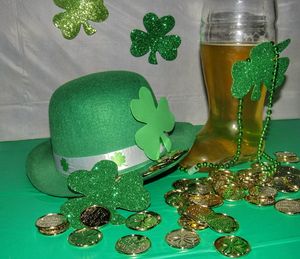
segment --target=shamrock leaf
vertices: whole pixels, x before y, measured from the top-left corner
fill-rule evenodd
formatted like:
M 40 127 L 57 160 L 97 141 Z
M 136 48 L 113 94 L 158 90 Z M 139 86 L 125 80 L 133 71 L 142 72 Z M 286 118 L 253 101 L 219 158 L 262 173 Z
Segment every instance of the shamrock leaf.
M 65 172 L 67 172 L 69 168 L 69 164 L 67 162 L 65 158 L 62 158 L 60 161 L 62 167 Z
M 141 148 L 150 159 L 155 160 L 159 158 L 160 154 L 160 150 L 161 142 L 165 147 L 167 151 L 170 151 L 172 144 L 170 138 L 164 132 L 170 132 L 174 127 L 175 119 L 172 113 L 170 112 L 167 100 L 165 98 L 161 98 L 157 106 L 157 108 L 152 94 L 150 90 L 145 87 L 141 87 L 139 93 L 139 99 L 132 100 L 130 105 L 132 113 L 135 119 L 146 124 L 146 125 L 137 131 L 135 137 L 136 144 Z
M 283 58 L 279 58 L 279 53 L 283 51 L 289 44 L 291 40 L 287 40 L 275 45 L 271 42 L 265 42 L 260 44 L 252 49 L 250 53 L 250 58 L 245 61 L 240 61 L 234 64 L 232 70 L 233 83 L 232 88 L 232 95 L 236 98 L 240 99 L 247 95 L 252 88 L 251 100 L 255 101 L 259 100 L 261 93 L 261 88 L 263 84 L 269 92 L 273 88 L 275 89 L 282 85 L 285 79 L 285 73 L 287 69 L 289 64 L 289 60 L 287 57 Z
M 82 197 L 69 199 L 61 208 L 61 213 L 67 217 L 72 227 L 77 229 L 85 227 L 81 221 L 80 218 L 81 213 L 87 208 L 94 205 L 102 206 L 109 210 L 111 214 L 111 224 L 124 224 L 125 218 L 117 213 L 117 208 L 133 211 L 141 211 L 146 209 L 150 204 L 150 195 L 143 185 L 143 180 L 141 175 L 133 171 L 122 175 L 118 175 L 117 165 L 113 161 L 103 160 L 94 165 L 91 171 L 81 170 L 73 172 L 68 178 L 68 185 L 70 189 L 83 195 Z
M 53 17 L 53 21 L 54 25 L 62 31 L 63 36 L 67 39 L 72 39 L 76 37 L 80 30 L 82 24 L 86 34 L 91 35 L 97 31 L 88 23 L 89 20 L 95 22 L 100 22 L 105 20 L 108 16 L 108 12 L 107 8 L 103 5 L 103 0 L 54 0 L 54 3 L 59 7 L 66 10 L 66 11 L 58 14 Z
M 175 25 L 175 21 L 174 17 L 170 16 L 165 16 L 159 19 L 155 13 L 149 13 L 144 16 L 143 22 L 147 32 L 136 29 L 133 30 L 130 35 L 132 43 L 130 51 L 132 55 L 136 57 L 140 57 L 146 54 L 150 51 L 150 54 L 148 60 L 150 64 L 157 64 L 156 52 L 159 52 L 162 57 L 166 60 L 170 61 L 176 59 L 177 55 L 177 50 L 181 43 L 180 37 L 176 35 L 165 35 L 172 30 Z
M 125 155 L 121 152 L 115 152 L 113 156 L 112 155 L 111 160 L 117 164 L 117 166 L 121 166 L 125 165 L 126 161 L 126 159 Z

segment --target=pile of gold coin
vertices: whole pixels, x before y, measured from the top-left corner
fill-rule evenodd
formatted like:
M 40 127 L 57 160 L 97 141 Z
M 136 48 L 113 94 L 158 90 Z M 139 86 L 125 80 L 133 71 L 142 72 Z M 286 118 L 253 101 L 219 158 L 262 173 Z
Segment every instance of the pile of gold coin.
M 98 228 L 108 223 L 111 216 L 110 212 L 107 208 L 97 205 L 93 205 L 83 210 L 80 216 L 81 222 L 87 227 L 80 229 L 76 229 L 69 235 L 68 239 L 69 243 L 75 246 L 82 247 L 86 247 L 94 245 L 98 243 L 102 239 L 103 235 Z M 56 213 L 52 213 L 41 217 L 37 219 L 35 224 L 39 232 L 45 235 L 54 235 L 61 234 L 69 228 L 69 223 L 67 219 L 62 214 Z
M 80 216 L 80 221 L 87 227 L 74 230 L 68 237 L 69 244 L 79 247 L 88 247 L 97 244 L 102 240 L 103 236 L 102 232 L 97 228 L 99 228 L 109 223 L 111 215 L 110 211 L 104 207 L 98 205 L 94 205 L 83 210 Z M 146 252 L 151 246 L 151 242 L 148 237 L 134 234 L 120 238 L 116 243 L 115 248 L 118 252 L 129 255 L 134 255 Z M 39 232 L 45 235 L 56 235 L 62 233 L 68 229 L 69 224 L 66 218 L 61 214 L 52 213 L 41 217 L 36 221 L 36 227 L 38 228 Z M 145 231 L 153 228 L 161 222 L 161 218 L 159 214 L 152 211 L 143 211 L 131 215 L 127 218 L 125 223 L 128 228 L 140 231 Z
M 64 232 L 69 228 L 69 224 L 67 220 L 62 214 L 55 213 L 51 213 L 38 218 L 35 224 L 39 232 L 42 234 L 51 236 L 59 234 Z
M 239 227 L 238 222 L 233 218 L 225 214 L 213 212 L 213 208 L 223 204 L 223 198 L 219 194 L 215 193 L 211 180 L 207 178 L 197 178 L 195 179 L 181 179 L 173 183 L 173 187 L 178 188 L 165 194 L 165 202 L 171 206 L 176 207 L 180 217 L 178 222 L 181 227 L 187 230 L 201 230 L 208 227 L 217 232 L 222 233 L 231 233 L 236 231 Z
M 178 223 L 185 231 L 190 231 L 189 235 L 194 232 L 209 228 L 219 233 L 233 234 L 239 227 L 238 222 L 232 217 L 228 215 L 214 212 L 213 208 L 222 205 L 224 201 L 231 201 L 244 200 L 257 206 L 273 206 L 280 212 L 292 215 L 300 213 L 300 199 L 284 199 L 276 202 L 276 197 L 279 192 L 287 193 L 299 191 L 300 187 L 300 170 L 289 166 L 278 166 L 277 171 L 271 176 L 264 171 L 264 167 L 257 163 L 253 163 L 250 168 L 233 172 L 229 170 L 218 170 L 210 171 L 207 177 L 188 179 L 179 179 L 172 184 L 174 189 L 165 194 L 165 202 L 169 205 L 176 208 L 180 216 Z M 215 243 L 215 246 L 218 251 L 223 254 L 230 257 L 238 257 L 248 253 L 251 249 L 247 241 L 240 237 L 234 236 L 220 237 Z M 230 244 L 233 248 L 234 244 L 239 244 L 243 246 L 242 252 L 233 249 L 232 253 L 226 254 L 228 250 L 223 248 Z M 291 159 L 285 159 L 285 162 L 290 161 L 296 161 L 297 154 L 285 152 L 283 154 Z M 189 248 L 187 243 L 180 248 Z

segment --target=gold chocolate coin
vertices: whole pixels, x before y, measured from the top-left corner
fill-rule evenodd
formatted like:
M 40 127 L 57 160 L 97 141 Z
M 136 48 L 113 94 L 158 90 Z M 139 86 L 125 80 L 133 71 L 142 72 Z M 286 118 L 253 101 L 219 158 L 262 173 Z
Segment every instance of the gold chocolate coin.
M 261 197 L 253 195 L 247 195 L 245 198 L 246 202 L 247 200 L 248 202 L 258 206 L 267 206 L 274 205 L 275 201 L 275 197 Z
M 168 245 L 169 245 L 172 247 L 182 249 L 189 249 L 194 247 L 198 245 L 200 241 L 200 237 L 199 236 L 196 232 L 190 230 L 182 229 L 178 229 L 180 230 L 175 230 L 171 232 L 166 235 L 165 239 Z
M 193 194 L 204 195 L 209 194 L 213 192 L 212 186 L 207 184 L 197 183 L 199 182 L 196 182 L 192 183 L 187 186 L 186 193 Z
M 236 184 L 231 184 L 227 185 L 224 185 L 218 189 L 218 194 L 220 194 L 224 200 L 230 201 L 234 201 L 242 199 L 246 196 L 246 192 L 244 188 L 243 187 Z
M 104 207 L 99 206 L 97 205 L 93 205 L 84 210 L 81 214 L 80 219 L 82 223 L 88 227 L 99 227 L 108 223 L 110 219 L 111 215 L 110 211 Z
M 214 244 L 216 249 L 223 255 L 228 256 L 226 257 L 236 258 L 245 255 L 249 253 L 251 249 L 249 243 L 244 239 L 240 237 L 236 236 L 224 236 L 219 238 L 214 242 Z
M 69 225 L 68 221 L 67 220 L 62 214 L 55 213 L 51 213 L 38 218 L 35 224 L 39 231 L 41 233 L 45 235 L 56 235 L 64 232 L 68 229 Z
M 188 206 L 185 212 L 185 215 L 191 218 L 197 222 L 206 222 L 207 215 L 214 214 L 214 213 L 210 208 L 201 206 L 199 205 L 194 204 L 189 206 Z
M 295 163 L 299 162 L 300 160 L 298 156 L 294 152 L 282 151 L 277 151 L 279 152 L 275 152 L 276 159 L 278 162 Z
M 150 211 L 144 211 L 132 215 L 127 218 L 125 222 L 126 226 L 131 229 L 135 230 L 144 231 L 148 230 L 156 226 L 161 222 L 161 218 L 160 215 L 154 212 Z
M 263 198 L 266 197 L 275 197 L 277 194 L 277 190 L 275 188 L 268 186 L 254 186 L 249 189 L 249 195 L 258 196 Z
M 68 239 L 69 243 L 75 246 L 82 247 L 86 247 L 91 246 L 96 244 L 101 240 L 103 236 L 101 232 L 98 229 L 94 228 L 82 228 L 84 229 L 79 229 L 74 231 L 69 235 Z
M 192 183 L 192 181 L 193 180 L 184 178 L 182 179 L 176 180 L 172 185 L 174 189 L 186 190 L 188 186 L 188 185 Z
M 296 192 L 300 189 L 299 188 L 296 184 L 291 181 L 292 179 L 290 177 L 286 176 L 283 176 L 279 177 L 274 177 L 273 182 L 273 187 L 279 191 L 280 192 L 290 193 L 291 192 Z
M 214 207 L 219 206 L 223 204 L 223 200 L 222 199 L 219 195 L 215 194 L 207 194 L 205 195 L 189 195 L 188 198 L 192 203 L 202 206 L 207 207 Z
M 231 233 L 236 231 L 237 229 L 238 231 L 239 226 L 238 222 L 232 217 L 225 214 L 217 213 L 215 213 L 208 216 L 207 216 L 206 220 L 209 227 L 215 231 L 221 233 Z
M 280 200 L 275 203 L 275 208 L 279 211 L 283 213 L 291 215 L 298 214 L 300 213 L 300 199 L 282 199 L 284 200 Z
M 166 193 L 164 197 L 167 204 L 176 208 L 180 207 L 184 202 L 183 191 L 183 190 L 178 189 L 176 190 L 172 190 Z
M 203 222 L 198 222 L 192 219 L 185 215 L 183 215 L 179 218 L 178 223 L 182 228 L 189 230 L 202 230 L 207 228 L 208 227 L 207 223 Z
M 151 242 L 149 238 L 145 236 L 141 235 L 131 234 L 133 235 L 128 235 L 121 238 L 116 242 L 115 249 L 120 253 L 126 254 L 129 255 L 134 255 L 146 252 L 151 246 Z

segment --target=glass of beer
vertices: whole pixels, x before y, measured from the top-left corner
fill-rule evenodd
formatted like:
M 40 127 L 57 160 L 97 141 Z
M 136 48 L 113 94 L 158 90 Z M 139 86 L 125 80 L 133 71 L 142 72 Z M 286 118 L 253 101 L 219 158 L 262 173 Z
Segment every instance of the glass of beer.
M 181 162 L 181 166 L 189 168 L 203 162 L 221 163 L 232 159 L 237 149 L 237 139 L 238 131 L 237 120 L 238 100 L 234 98 L 231 93 L 232 79 L 231 70 L 234 63 L 249 58 L 250 50 L 256 45 L 265 41 L 276 41 L 276 0 L 207 0 L 204 4 L 202 12 L 200 35 L 200 55 L 203 77 L 206 88 L 209 110 L 208 120 L 205 125 L 198 134 L 194 144 L 187 157 Z M 250 100 L 251 92 L 244 99 L 242 120 L 243 122 L 243 136 L 241 154 L 239 162 L 249 161 L 255 158 L 263 124 L 263 120 L 264 102 L 266 94 L 266 90 L 263 86 L 260 100 L 254 101 Z

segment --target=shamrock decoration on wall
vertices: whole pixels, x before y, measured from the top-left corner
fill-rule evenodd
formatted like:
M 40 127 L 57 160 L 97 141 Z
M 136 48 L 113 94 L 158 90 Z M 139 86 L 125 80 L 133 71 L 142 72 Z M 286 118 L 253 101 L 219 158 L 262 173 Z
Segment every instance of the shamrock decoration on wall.
M 87 35 L 93 35 L 96 31 L 87 21 L 99 22 L 104 21 L 108 16 L 108 12 L 107 8 L 103 5 L 103 0 L 54 0 L 54 3 L 59 7 L 66 10 L 66 11 L 58 14 L 53 17 L 53 21 L 54 25 L 62 31 L 63 36 L 67 39 L 71 39 L 75 38 L 78 34 L 82 25 Z
M 117 213 L 117 209 L 123 209 L 131 211 L 141 211 L 146 209 L 150 204 L 150 194 L 143 186 L 143 180 L 141 175 L 133 171 L 119 176 L 117 166 L 113 161 L 103 160 L 94 165 L 91 171 L 81 170 L 73 172 L 68 178 L 68 185 L 70 189 L 83 195 L 82 197 L 69 199 L 61 208 L 61 213 L 67 217 L 72 227 L 77 229 L 86 227 L 80 220 L 81 213 L 87 208 L 94 205 L 98 205 L 107 208 L 111 214 L 111 224 L 123 224 L 125 220 L 123 216 Z
M 155 160 L 159 159 L 161 142 L 169 153 L 172 145 L 171 139 L 167 136 L 165 132 L 169 132 L 173 129 L 175 124 L 175 120 L 174 115 L 170 112 L 168 104 L 166 98 L 161 98 L 157 106 L 157 108 L 152 94 L 150 90 L 145 87 L 141 87 L 139 91 L 139 99 L 135 99 L 131 101 L 130 107 L 133 115 L 135 119 L 146 124 L 146 125 L 137 131 L 135 137 L 136 144 L 141 148 L 150 159 Z
M 263 43 L 252 49 L 249 60 L 244 61 L 240 61 L 234 64 L 232 70 L 233 83 L 232 88 L 232 95 L 236 98 L 242 98 L 248 94 L 252 87 L 253 87 L 251 98 L 254 102 L 255 101 L 259 100 L 261 95 L 261 88 L 264 84 L 268 91 L 270 91 L 274 83 L 274 90 L 283 84 L 285 77 L 284 73 L 285 73 L 287 69 L 289 64 L 289 60 L 287 57 L 281 58 L 278 57 L 279 53 L 283 51 L 289 44 L 290 40 L 288 39 L 276 45 L 272 42 L 267 42 Z M 274 69 L 276 65 L 276 81 L 277 82 L 273 82 L 274 74 Z
M 177 50 L 181 43 L 181 38 L 177 35 L 165 35 L 172 30 L 175 25 L 175 21 L 174 17 L 170 16 L 164 16 L 159 19 L 155 13 L 149 13 L 144 16 L 143 21 L 145 27 L 147 32 L 136 29 L 132 31 L 130 36 L 132 41 L 132 44 L 130 50 L 131 54 L 136 57 L 140 57 L 146 54 L 150 51 L 150 54 L 148 60 L 150 64 L 157 64 L 156 52 L 158 51 L 162 57 L 166 60 L 170 61 L 176 59 L 177 55 Z

